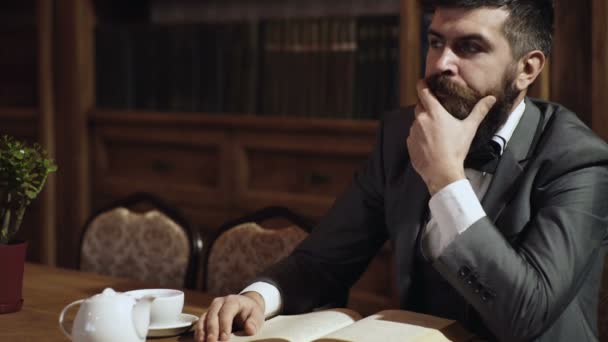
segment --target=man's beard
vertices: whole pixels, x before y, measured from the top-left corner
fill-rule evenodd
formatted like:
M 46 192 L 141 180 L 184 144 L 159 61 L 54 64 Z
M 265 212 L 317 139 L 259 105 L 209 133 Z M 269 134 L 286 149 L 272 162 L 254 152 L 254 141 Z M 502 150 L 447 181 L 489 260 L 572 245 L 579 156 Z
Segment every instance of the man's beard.
M 515 75 L 509 67 L 505 73 L 502 83 L 499 87 L 484 94 L 470 88 L 461 86 L 451 81 L 449 76 L 440 74 L 431 75 L 426 80 L 427 84 L 432 92 L 448 112 L 455 117 L 462 120 L 468 117 L 475 106 L 485 96 L 492 95 L 496 97 L 496 102 L 481 123 L 473 140 L 470 149 L 472 151 L 479 147 L 488 143 L 500 127 L 506 122 L 512 109 L 515 100 L 518 96 L 519 92 L 514 84 Z

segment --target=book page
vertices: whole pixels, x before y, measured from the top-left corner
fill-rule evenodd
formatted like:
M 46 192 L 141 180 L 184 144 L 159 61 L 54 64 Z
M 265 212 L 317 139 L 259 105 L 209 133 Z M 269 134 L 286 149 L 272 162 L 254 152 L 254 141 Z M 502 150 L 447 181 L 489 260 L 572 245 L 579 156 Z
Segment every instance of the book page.
M 355 323 L 337 331 L 331 333 L 314 341 L 318 342 L 399 342 L 414 341 L 418 342 L 427 341 L 465 341 L 473 336 L 459 327 L 454 321 L 426 315 L 399 310 L 386 310 L 365 318 Z
M 238 332 L 232 335 L 230 341 L 243 342 L 308 342 L 319 338 L 341 328 L 351 324 L 362 317 L 359 314 L 351 310 L 345 309 L 333 309 L 297 315 L 287 315 L 275 317 L 265 322 L 260 332 L 253 336 L 247 336 L 242 332 Z

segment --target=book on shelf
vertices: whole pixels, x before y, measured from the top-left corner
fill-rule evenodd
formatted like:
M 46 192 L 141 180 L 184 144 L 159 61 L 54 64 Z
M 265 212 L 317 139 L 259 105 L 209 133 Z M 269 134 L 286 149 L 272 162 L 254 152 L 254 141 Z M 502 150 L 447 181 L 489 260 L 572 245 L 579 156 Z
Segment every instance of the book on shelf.
M 388 15 L 399 13 L 402 0 L 288 0 L 209 0 L 205 1 L 177 0 L 168 1 L 164 0 L 149 0 L 149 20 L 154 23 L 191 23 L 229 21 L 279 19 L 290 18 L 351 17 L 371 15 L 375 16 Z
M 236 342 L 348 342 L 409 342 L 469 341 L 474 336 L 465 330 L 455 321 L 402 310 L 385 310 L 364 318 L 355 311 L 347 309 L 332 309 L 303 314 L 286 316 L 277 316 L 265 322 L 261 330 L 253 336 L 247 336 L 242 332 L 233 333 L 230 340 Z
M 131 109 L 135 107 L 133 90 L 134 90 L 132 65 L 133 54 L 131 37 L 128 32 L 109 26 L 102 26 L 97 28 L 96 33 L 96 43 L 95 56 L 97 100 L 98 105 L 102 107 L 109 108 Z
M 359 17 L 357 24 L 357 43 L 355 79 L 355 117 L 366 119 L 374 118 L 381 113 L 394 108 L 398 106 L 399 57 L 398 48 L 399 18 L 395 16 L 380 16 L 376 17 Z
M 278 19 L 259 21 L 218 22 L 187 24 L 173 24 L 101 25 L 96 30 L 96 45 L 97 106 L 102 108 L 151 110 L 180 112 L 237 113 L 299 117 L 314 117 L 375 119 L 380 113 L 398 107 L 398 38 L 399 16 L 387 16 L 302 18 Z

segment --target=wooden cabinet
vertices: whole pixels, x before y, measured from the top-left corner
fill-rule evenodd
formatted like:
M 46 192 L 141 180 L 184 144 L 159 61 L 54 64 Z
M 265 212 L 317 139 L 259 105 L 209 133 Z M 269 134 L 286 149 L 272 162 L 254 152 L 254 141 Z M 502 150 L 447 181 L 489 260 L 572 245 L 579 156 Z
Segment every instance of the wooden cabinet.
M 212 210 L 220 209 L 243 213 L 267 205 L 283 204 L 300 211 L 311 218 L 319 218 L 329 207 L 335 198 L 350 182 L 354 172 L 366 158 L 374 144 L 376 123 L 344 120 L 270 119 L 244 115 L 215 117 L 189 113 L 133 113 L 126 111 L 95 111 L 90 120 L 92 173 L 94 198 L 98 195 L 118 197 L 134 191 L 150 191 L 177 202 Z M 207 226 L 223 222 L 198 222 Z

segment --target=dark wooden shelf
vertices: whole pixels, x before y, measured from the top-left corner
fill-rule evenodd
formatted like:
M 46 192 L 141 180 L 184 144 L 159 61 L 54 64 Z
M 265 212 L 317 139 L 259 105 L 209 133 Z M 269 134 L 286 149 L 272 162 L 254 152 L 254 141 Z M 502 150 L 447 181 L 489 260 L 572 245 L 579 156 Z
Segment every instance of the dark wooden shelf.
M 209 113 L 137 111 L 127 110 L 107 110 L 95 109 L 90 116 L 90 124 L 140 124 L 163 125 L 182 125 L 206 127 L 242 128 L 270 130 L 277 130 L 299 132 L 334 132 L 363 133 L 372 134 L 377 130 L 378 120 L 371 120 L 324 118 L 313 117 L 309 118 L 280 116 L 264 116 L 249 114 Z

